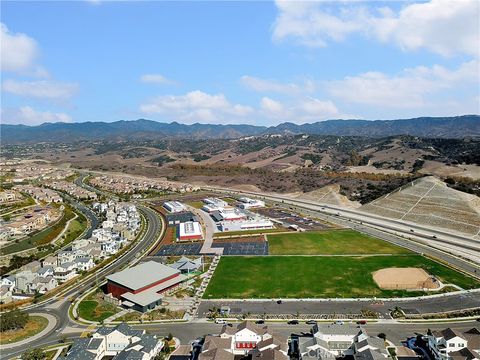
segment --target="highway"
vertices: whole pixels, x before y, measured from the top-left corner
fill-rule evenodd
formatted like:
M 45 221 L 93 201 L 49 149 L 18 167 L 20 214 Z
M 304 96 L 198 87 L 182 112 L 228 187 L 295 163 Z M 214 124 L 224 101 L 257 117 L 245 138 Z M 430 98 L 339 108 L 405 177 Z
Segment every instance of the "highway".
M 283 207 L 292 207 L 292 209 L 345 227 L 349 227 L 364 233 L 375 236 L 420 253 L 426 254 L 449 263 L 455 267 L 473 276 L 478 278 L 480 273 L 479 263 L 464 259 L 466 254 L 476 260 L 480 253 L 480 246 L 478 252 L 471 246 L 472 242 L 480 245 L 479 241 L 453 234 L 448 234 L 443 231 L 427 228 L 422 226 L 363 213 L 355 210 L 324 204 L 320 204 L 309 201 L 294 199 L 285 196 L 211 187 L 207 190 L 239 195 L 252 196 L 276 203 Z M 446 244 L 455 243 L 456 248 L 446 252 Z M 414 229 L 413 234 L 409 229 Z M 436 240 L 431 236 L 437 236 Z

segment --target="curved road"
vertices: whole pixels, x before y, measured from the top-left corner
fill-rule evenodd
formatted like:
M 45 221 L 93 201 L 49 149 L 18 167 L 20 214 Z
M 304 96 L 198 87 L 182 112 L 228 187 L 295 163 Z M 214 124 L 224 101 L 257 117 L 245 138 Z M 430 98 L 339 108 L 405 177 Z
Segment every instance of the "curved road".
M 127 252 L 122 256 L 97 272 L 96 275 L 83 282 L 64 293 L 60 299 L 56 298 L 52 298 L 40 304 L 34 305 L 26 309 L 30 313 L 44 313 L 49 314 L 55 317 L 57 321 L 56 326 L 39 339 L 30 340 L 28 344 L 31 348 L 57 343 L 65 334 L 80 335 L 86 327 L 83 327 L 71 321 L 68 316 L 70 304 L 69 297 L 74 297 L 78 296 L 80 292 L 84 292 L 96 284 L 102 282 L 106 276 L 117 271 L 122 267 L 137 259 L 142 255 L 144 251 L 157 242 L 162 230 L 162 224 L 155 211 L 142 205 L 137 205 L 138 208 L 146 218 L 147 228 L 142 238 Z M 21 353 L 25 350 L 25 346 L 18 345 L 7 349 L 0 348 L 2 356 L 10 357 Z M 73 328 L 74 332 L 70 333 Z M 74 329 L 78 329 L 77 333 Z

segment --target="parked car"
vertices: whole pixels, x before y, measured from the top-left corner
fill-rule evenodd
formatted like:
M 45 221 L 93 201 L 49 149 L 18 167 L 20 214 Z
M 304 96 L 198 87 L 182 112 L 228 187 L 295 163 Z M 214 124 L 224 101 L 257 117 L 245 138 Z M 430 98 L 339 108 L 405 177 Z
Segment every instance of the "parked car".
M 361 320 L 357 321 L 357 324 L 360 325 L 366 325 L 367 323 L 367 321 L 365 320 Z
M 217 324 L 225 324 L 228 323 L 224 320 L 220 319 L 216 319 L 215 322 Z
M 266 322 L 263 320 L 259 320 L 255 321 L 255 324 L 263 324 Z
M 340 321 L 335 321 L 334 325 L 335 324 L 340 325 L 344 325 L 344 322 L 339 320 Z
M 282 300 L 277 300 L 277 304 L 282 304 Z
M 313 320 L 310 320 L 306 321 L 306 324 L 309 325 L 316 325 L 317 323 L 317 321 Z
M 292 325 L 298 325 L 299 323 L 299 321 L 297 320 L 291 320 L 287 322 L 287 324 Z

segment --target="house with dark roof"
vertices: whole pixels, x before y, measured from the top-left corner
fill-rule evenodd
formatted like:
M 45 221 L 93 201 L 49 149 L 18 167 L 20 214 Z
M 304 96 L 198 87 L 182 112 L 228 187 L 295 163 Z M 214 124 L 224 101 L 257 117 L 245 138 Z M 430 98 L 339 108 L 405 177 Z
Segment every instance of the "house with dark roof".
M 425 336 L 429 348 L 435 357 L 436 360 L 467 360 L 480 359 L 480 330 L 476 328 L 463 332 L 450 328 L 443 329 L 445 330 L 431 332 Z
M 182 344 L 177 347 L 170 355 L 169 360 L 191 360 L 192 358 L 192 346 L 190 345 Z
M 109 328 L 104 326 L 100 328 L 93 334 L 91 338 L 79 338 L 75 340 L 72 346 L 63 360 L 100 360 L 105 357 L 112 358 L 115 360 L 151 360 L 159 353 L 163 346 L 163 341 L 158 339 L 153 335 L 146 334 L 144 330 L 136 330 L 124 323 L 112 328 Z

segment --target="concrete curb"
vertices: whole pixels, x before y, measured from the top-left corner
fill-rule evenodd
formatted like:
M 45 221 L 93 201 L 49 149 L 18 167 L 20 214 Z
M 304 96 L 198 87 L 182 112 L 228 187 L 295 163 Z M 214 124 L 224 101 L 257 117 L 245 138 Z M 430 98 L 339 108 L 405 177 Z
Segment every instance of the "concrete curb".
M 279 300 L 283 302 L 356 302 L 367 301 L 390 302 L 394 301 L 397 302 L 402 302 L 429 299 L 442 298 L 451 296 L 455 296 L 463 294 L 475 293 L 479 293 L 480 297 L 480 288 L 476 289 L 457 291 L 446 293 L 412 297 L 390 298 L 279 298 L 273 299 L 269 298 L 257 299 L 237 299 L 233 298 L 227 299 L 202 299 L 201 302 L 273 302 Z

